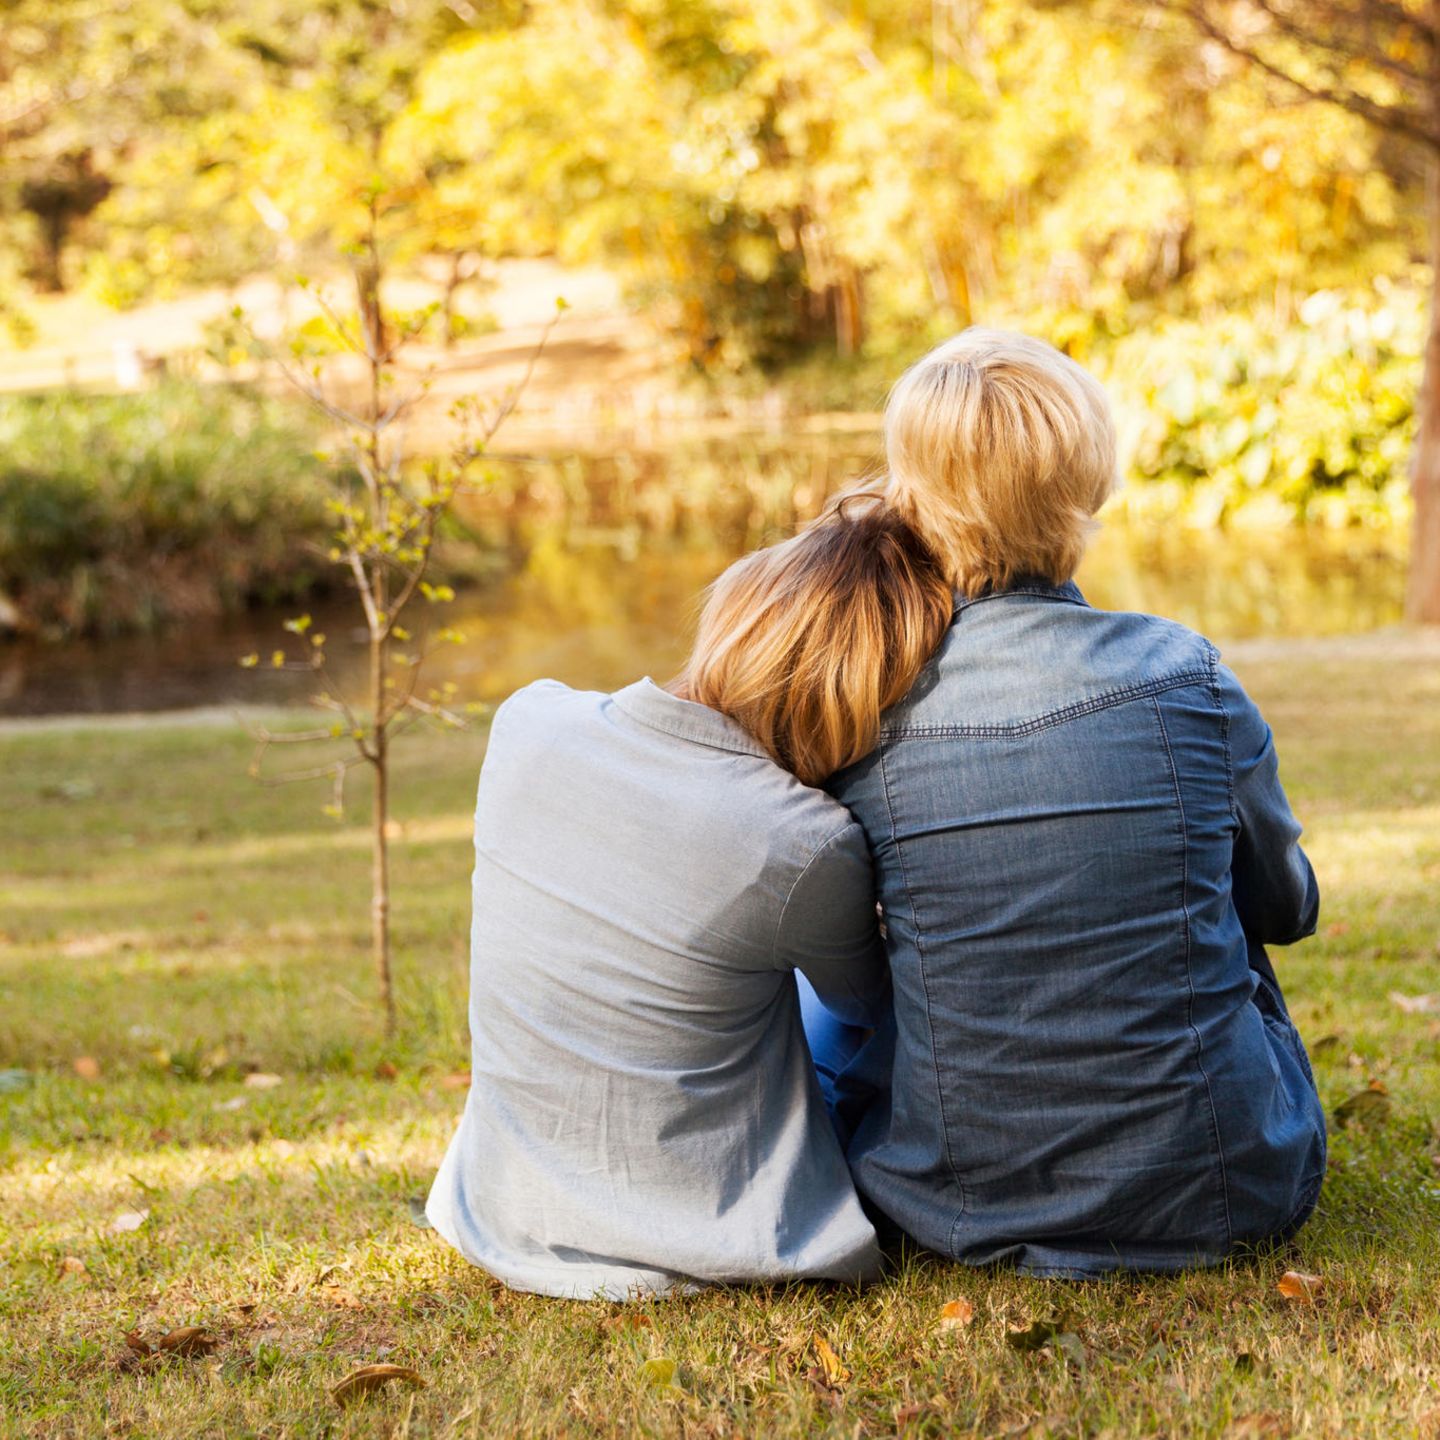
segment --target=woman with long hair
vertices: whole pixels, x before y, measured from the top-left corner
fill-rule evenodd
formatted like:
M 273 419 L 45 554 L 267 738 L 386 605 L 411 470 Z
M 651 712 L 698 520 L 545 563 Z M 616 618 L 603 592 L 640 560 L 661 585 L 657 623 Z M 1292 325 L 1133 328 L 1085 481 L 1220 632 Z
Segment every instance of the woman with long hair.
M 472 1261 L 517 1288 L 564 1296 L 621 1298 L 710 1282 L 869 1279 L 879 1267 L 878 1248 L 823 1104 L 801 1026 L 797 973 L 839 1023 L 868 1026 L 888 1000 L 888 972 L 877 924 L 870 856 L 860 826 L 817 785 L 876 745 L 882 711 L 904 696 L 950 624 L 953 594 L 938 562 L 905 521 L 863 496 L 837 506 L 797 537 L 741 558 L 709 589 L 690 662 L 667 688 L 645 679 L 613 694 L 578 692 L 548 680 L 514 694 L 496 713 L 477 797 L 471 985 L 472 1084 L 464 1115 L 431 1192 L 427 1211 L 438 1232 Z

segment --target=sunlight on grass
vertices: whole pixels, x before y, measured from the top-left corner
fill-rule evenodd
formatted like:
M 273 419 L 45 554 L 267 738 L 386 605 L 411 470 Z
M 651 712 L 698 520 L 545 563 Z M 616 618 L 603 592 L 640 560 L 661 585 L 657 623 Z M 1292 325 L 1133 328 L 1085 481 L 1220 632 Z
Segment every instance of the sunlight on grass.
M 1389 1092 L 1385 1122 L 1334 1128 L 1330 1172 L 1318 1215 L 1291 1245 L 1206 1273 L 1066 1286 L 908 1257 L 893 1278 L 861 1294 L 830 1286 L 722 1291 L 624 1310 L 510 1294 L 413 1222 L 409 1201 L 424 1194 L 463 1104 L 470 817 L 455 802 L 473 791 L 479 744 L 438 738 L 403 758 L 396 925 L 402 1037 L 386 1045 L 376 1022 L 366 948 L 363 812 L 342 830 L 317 821 L 309 794 L 254 789 L 243 775 L 244 738 L 163 722 L 121 733 L 0 733 L 0 796 L 14 837 L 0 870 L 0 1066 L 28 1070 L 31 1082 L 0 1097 L 0 1434 L 37 1437 L 246 1435 L 491 1437 L 496 1435 L 817 1436 L 1318 1436 L 1363 1440 L 1435 1433 L 1440 1407 L 1425 1378 L 1440 1372 L 1434 1305 L 1440 1273 L 1440 1015 L 1405 1011 L 1390 996 L 1440 993 L 1440 797 L 1434 787 L 1436 668 L 1371 658 L 1344 665 L 1271 659 L 1241 673 L 1271 717 L 1325 894 L 1319 935 L 1276 957 L 1329 1109 L 1377 1082 Z M 133 1364 L 123 1336 L 200 1324 L 219 1342 L 209 1355 Z M 379 1361 L 415 1367 L 427 1388 L 394 1386 L 342 1412 L 329 1389 L 352 1368 Z M 79 767 L 98 776 L 93 798 L 60 804 L 37 797 Z M 1022 1353 L 1009 1332 L 1051 1318 L 1075 1340 Z M 1285 1301 L 1275 1286 L 1287 1267 L 1323 1277 L 1315 1303 Z M 972 1324 L 942 1329 L 941 1306 L 962 1297 L 974 1308 Z M 830 1345 L 849 1378 L 828 1384 L 815 1337 Z M 115 1232 L 116 1217 L 145 1211 L 138 1229 Z M 256 1071 L 281 1076 L 269 1089 L 244 1083 Z

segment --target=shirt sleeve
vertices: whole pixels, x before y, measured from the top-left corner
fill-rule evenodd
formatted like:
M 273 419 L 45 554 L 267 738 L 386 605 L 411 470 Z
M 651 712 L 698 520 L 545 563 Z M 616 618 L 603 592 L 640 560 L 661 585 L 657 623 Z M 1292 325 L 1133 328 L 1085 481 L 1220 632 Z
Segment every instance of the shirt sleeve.
M 1222 665 L 1219 670 L 1222 699 L 1227 715 L 1238 829 L 1232 859 L 1233 899 L 1247 936 L 1261 944 L 1288 944 L 1314 933 L 1318 921 L 1319 895 L 1315 873 L 1298 840 L 1303 830 L 1294 815 L 1280 781 L 1272 731 L 1231 671 Z
M 852 821 L 818 848 L 792 886 L 777 925 L 773 954 L 776 968 L 801 970 L 827 1010 L 847 1024 L 873 1026 L 889 998 L 889 972 L 879 931 L 872 860 L 860 826 Z

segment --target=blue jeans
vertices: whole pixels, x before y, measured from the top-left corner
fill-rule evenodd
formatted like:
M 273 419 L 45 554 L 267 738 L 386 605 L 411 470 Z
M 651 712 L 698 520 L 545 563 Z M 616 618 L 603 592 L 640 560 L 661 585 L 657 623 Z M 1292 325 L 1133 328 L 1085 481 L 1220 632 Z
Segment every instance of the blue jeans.
M 842 1147 L 848 1143 L 852 1126 L 844 1103 L 853 1088 L 841 1078 L 873 1032 L 865 1028 L 845 1023 L 829 1013 L 805 976 L 797 970 L 795 974 L 798 988 L 802 1021 L 822 1096 Z

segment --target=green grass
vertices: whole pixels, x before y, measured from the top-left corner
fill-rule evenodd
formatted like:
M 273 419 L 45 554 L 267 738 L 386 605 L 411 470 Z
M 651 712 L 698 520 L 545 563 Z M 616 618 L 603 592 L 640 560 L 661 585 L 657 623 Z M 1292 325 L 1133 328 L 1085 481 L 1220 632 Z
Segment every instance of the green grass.
M 399 778 L 396 935 L 404 1036 L 387 1046 L 370 1007 L 363 806 L 340 829 L 321 815 L 319 790 L 257 788 L 245 778 L 245 737 L 223 725 L 170 724 L 0 732 L 0 1065 L 31 1071 L 31 1084 L 0 1099 L 0 1435 L 45 1437 L 647 1435 L 1415 1436 L 1440 1434 L 1440 1016 L 1404 1012 L 1388 994 L 1440 992 L 1440 664 L 1375 652 L 1343 661 L 1283 654 L 1238 667 L 1272 720 L 1326 898 L 1320 936 L 1277 959 L 1329 1107 L 1378 1079 L 1392 1098 L 1388 1122 L 1338 1130 L 1320 1212 L 1290 1247 L 1209 1273 L 1078 1286 L 976 1272 L 912 1256 L 892 1280 L 860 1294 L 829 1286 L 713 1293 L 623 1310 L 509 1294 L 411 1222 L 407 1199 L 424 1193 L 464 1098 L 444 1080 L 463 1066 L 469 807 L 483 740 L 475 736 L 421 740 L 403 752 Z M 211 1354 L 128 1368 L 123 1335 L 205 1324 L 221 1343 Z M 328 1391 L 347 1371 L 378 1360 L 414 1366 L 429 1383 L 338 1408 Z M 1006 1341 L 1008 1328 L 1059 1316 L 1076 1339 L 1025 1354 Z M 1325 1278 L 1317 1304 L 1287 1304 L 1275 1287 L 1286 1267 Z M 837 1388 L 824 1385 L 813 1337 L 829 1341 L 850 1373 Z M 939 1307 L 962 1297 L 975 1307 L 969 1327 L 940 1329 Z M 117 1215 L 144 1209 L 140 1230 L 112 1233 Z M 269 1090 L 243 1083 L 253 1069 L 283 1077 Z M 98 1079 L 75 1073 L 80 1056 L 98 1062 Z

